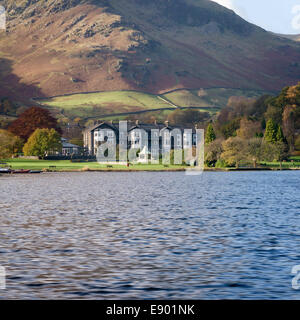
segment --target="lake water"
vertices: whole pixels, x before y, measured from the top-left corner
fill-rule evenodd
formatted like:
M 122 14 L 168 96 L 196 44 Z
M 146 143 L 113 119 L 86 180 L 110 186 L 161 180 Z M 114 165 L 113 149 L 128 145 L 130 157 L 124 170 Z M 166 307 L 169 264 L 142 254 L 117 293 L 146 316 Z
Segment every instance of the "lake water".
M 300 291 L 293 290 L 291 284 L 292 279 L 291 270 L 294 265 L 300 265 L 300 207 L 299 194 L 300 172 L 208 172 L 200 176 L 187 176 L 183 173 L 99 173 L 55 173 L 36 175 L 0 176 L 0 265 L 6 268 L 6 290 L 0 290 L 0 298 L 55 299 L 300 299 Z

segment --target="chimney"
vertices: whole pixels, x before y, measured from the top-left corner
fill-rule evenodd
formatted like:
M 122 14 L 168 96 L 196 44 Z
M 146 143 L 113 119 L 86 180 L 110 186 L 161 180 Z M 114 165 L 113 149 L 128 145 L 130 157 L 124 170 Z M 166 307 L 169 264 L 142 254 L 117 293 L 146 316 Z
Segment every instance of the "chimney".
M 154 125 L 157 126 L 157 120 L 155 118 L 154 123 Z
M 166 128 L 167 127 L 169 127 L 169 121 L 165 121 Z
M 139 124 L 139 120 L 136 120 L 136 126 L 140 125 Z

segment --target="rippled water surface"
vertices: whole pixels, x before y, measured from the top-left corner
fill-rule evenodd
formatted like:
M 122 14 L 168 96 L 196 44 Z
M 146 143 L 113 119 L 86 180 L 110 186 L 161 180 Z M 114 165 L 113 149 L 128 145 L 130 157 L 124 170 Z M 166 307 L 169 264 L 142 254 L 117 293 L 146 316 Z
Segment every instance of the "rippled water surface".
M 88 172 L 10 176 L 0 176 L 0 265 L 5 266 L 7 274 L 7 289 L 0 291 L 0 298 L 53 299 L 191 299 L 300 299 L 300 292 L 291 288 L 291 268 L 300 263 L 300 207 L 299 194 L 300 172 L 258 172 L 206 173 L 201 176 L 186 176 L 182 173 L 92 173 Z

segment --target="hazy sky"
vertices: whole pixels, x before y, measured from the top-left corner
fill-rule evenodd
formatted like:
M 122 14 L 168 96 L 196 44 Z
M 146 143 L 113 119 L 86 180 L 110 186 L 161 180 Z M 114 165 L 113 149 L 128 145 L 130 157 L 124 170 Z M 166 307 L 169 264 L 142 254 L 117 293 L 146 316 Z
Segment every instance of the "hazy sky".
M 212 0 L 235 11 L 238 14 L 248 21 L 260 26 L 267 30 L 279 33 L 292 34 L 300 34 L 300 0 Z

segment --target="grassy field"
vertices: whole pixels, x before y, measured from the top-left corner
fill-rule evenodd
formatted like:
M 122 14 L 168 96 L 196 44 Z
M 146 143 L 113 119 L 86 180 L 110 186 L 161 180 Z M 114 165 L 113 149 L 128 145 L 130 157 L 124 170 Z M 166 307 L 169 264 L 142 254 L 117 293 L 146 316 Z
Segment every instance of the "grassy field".
M 208 102 L 203 99 L 196 94 L 195 95 L 192 91 L 186 90 L 181 90 L 179 91 L 175 91 L 164 95 L 165 99 L 166 98 L 175 104 L 180 106 L 183 107 L 206 107 L 204 108 L 211 107 L 211 106 Z
M 134 116 L 143 122 L 145 122 L 145 119 L 148 119 L 147 120 L 152 117 L 153 117 L 159 122 L 163 123 L 167 118 L 170 113 L 174 111 L 172 110 L 161 110 L 157 111 L 151 111 L 144 113 L 129 115 L 122 115 L 112 116 L 114 115 L 105 116 L 105 115 L 101 117 L 101 120 L 105 121 L 109 121 L 111 120 L 116 121 L 125 120 L 129 118 L 127 117 L 131 118 L 131 116 Z M 100 118 L 96 119 L 99 120 L 100 120 Z
M 161 100 L 155 95 L 140 92 L 130 91 L 112 91 L 110 92 L 106 92 L 83 94 L 76 94 L 68 96 L 64 96 L 48 99 L 50 100 L 42 100 L 43 104 L 54 107 L 60 107 L 66 109 L 75 108 L 80 106 L 93 105 L 103 105 L 118 104 L 122 105 L 135 106 L 139 107 L 143 109 L 150 109 L 170 107 L 171 105 Z
M 180 107 L 214 107 L 221 108 L 226 106 L 228 99 L 232 96 L 258 97 L 264 93 L 259 91 L 234 89 L 216 88 L 211 89 L 191 90 L 179 90 L 161 95 L 155 95 L 143 92 L 129 91 L 115 91 L 94 93 L 76 94 L 65 96 L 60 96 L 52 98 L 39 100 L 40 103 L 46 106 L 67 110 L 90 106 L 109 107 L 113 105 L 119 106 L 136 107 L 140 108 L 140 110 L 148 109 L 169 108 L 174 104 Z M 159 98 L 165 98 L 171 102 L 171 104 Z M 111 110 L 114 112 L 118 112 L 118 110 Z
M 188 90 L 180 90 L 165 94 L 164 96 L 173 103 L 182 107 L 200 107 L 219 108 L 217 109 L 223 108 L 227 105 L 228 99 L 233 96 L 241 96 L 249 98 L 256 98 L 268 92 L 264 92 L 252 90 L 231 89 L 223 88 L 210 88 L 212 89 Z
M 3 127 L 1 128 L 5 127 L 12 122 L 18 118 L 15 117 L 3 115 L 0 115 L 0 128 Z
M 100 107 L 104 109 L 110 108 L 115 106 L 115 109 L 110 109 L 111 113 L 126 112 L 126 111 L 130 112 L 134 108 L 138 108 L 139 110 L 152 109 L 164 108 L 168 108 L 172 107 L 172 105 L 158 98 L 158 96 L 147 93 L 131 91 L 113 91 L 109 92 L 105 92 L 82 94 L 77 94 L 66 96 L 61 96 L 44 100 L 38 101 L 42 104 L 46 106 L 63 109 L 66 110 L 70 110 L 82 107 Z
M 299 162 L 300 164 L 300 156 L 293 156 L 289 159 L 294 161 L 296 162 Z
M 108 165 L 100 164 L 97 162 L 93 162 L 75 163 L 68 160 L 51 161 L 47 160 L 38 160 L 16 159 L 11 159 L 7 160 L 1 161 L 7 163 L 11 168 L 16 170 L 19 169 L 53 171 L 57 172 L 62 171 L 86 171 L 90 170 L 111 171 L 115 170 L 122 171 L 168 171 L 183 170 L 187 168 L 186 166 L 182 165 L 173 165 L 165 166 L 161 164 L 157 165 L 148 165 L 142 164 L 132 165 L 128 168 L 123 165 L 114 165 L 110 167 Z M 287 169 L 300 168 L 300 157 L 296 157 L 293 162 L 285 162 L 281 165 L 283 169 Z M 280 165 L 278 162 L 272 162 L 266 163 L 262 162 L 260 168 L 270 168 L 279 169 Z M 213 167 L 208 170 L 215 170 Z M 235 168 L 230 168 L 230 170 L 235 170 Z
M 300 156 L 293 156 L 295 157 L 290 157 L 290 161 L 286 162 L 282 162 L 282 168 L 299 168 L 300 166 Z M 278 168 L 280 167 L 280 163 L 278 162 L 262 162 L 261 164 L 264 166 L 276 168 Z
M 228 99 L 232 96 L 258 97 L 264 93 L 259 91 L 234 89 L 214 88 L 212 89 L 188 90 L 183 89 L 160 95 L 155 95 L 143 92 L 129 91 L 117 91 L 81 94 L 75 94 L 66 96 L 62 96 L 46 99 L 37 100 L 41 105 L 57 111 L 71 118 L 78 117 L 85 119 L 88 118 L 96 118 L 108 114 L 135 112 L 144 110 L 161 109 L 181 107 L 187 108 L 192 107 L 200 108 L 200 111 L 207 111 L 214 114 L 227 105 Z
M 109 92 L 105 92 L 82 94 L 77 94 L 46 99 L 37 100 L 41 105 L 62 115 L 71 118 L 79 117 L 83 119 L 94 118 L 98 119 L 104 115 L 136 112 L 145 110 L 175 108 L 172 104 L 162 100 L 157 96 L 152 94 L 132 91 L 113 91 Z M 104 119 L 113 120 L 111 116 Z
M 172 165 L 165 167 L 162 165 L 144 165 L 140 164 L 136 165 L 131 165 L 129 169 L 123 165 L 113 165 L 112 168 L 108 167 L 107 165 L 103 165 L 96 162 L 74 163 L 68 160 L 51 161 L 45 160 L 36 160 L 14 159 L 4 160 L 12 169 L 42 170 L 45 169 L 53 171 L 83 171 L 88 169 L 93 170 L 101 170 L 105 171 L 112 170 L 122 170 L 126 171 L 131 170 L 151 171 L 170 170 L 177 170 L 184 169 L 184 166 Z

